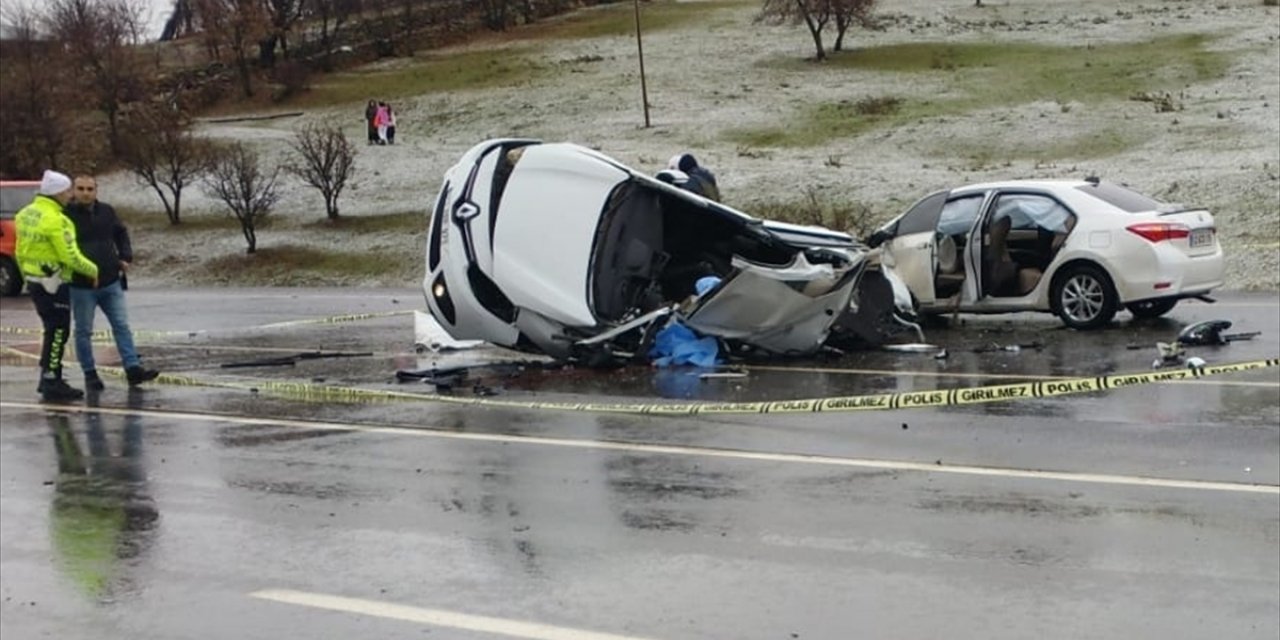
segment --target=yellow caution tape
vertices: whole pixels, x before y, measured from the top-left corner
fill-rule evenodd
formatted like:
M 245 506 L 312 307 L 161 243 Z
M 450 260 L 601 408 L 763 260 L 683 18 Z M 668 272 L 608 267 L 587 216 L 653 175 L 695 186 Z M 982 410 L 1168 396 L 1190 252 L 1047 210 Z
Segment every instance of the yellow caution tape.
M 938 390 L 760 402 L 626 403 L 538 402 L 391 391 L 310 383 L 263 380 L 246 381 L 222 380 L 163 373 L 156 381 L 163 384 L 248 390 L 311 401 L 361 402 L 411 400 L 500 408 L 549 410 L 620 414 L 679 415 L 758 414 L 840 412 L 923 408 L 1054 397 L 1119 389 L 1142 385 L 1192 379 L 1280 366 L 1280 357 L 1266 360 L 1172 370 Z M 0 351 L 32 358 L 36 356 L 0 345 Z M 123 370 L 108 368 L 109 374 L 123 376 Z

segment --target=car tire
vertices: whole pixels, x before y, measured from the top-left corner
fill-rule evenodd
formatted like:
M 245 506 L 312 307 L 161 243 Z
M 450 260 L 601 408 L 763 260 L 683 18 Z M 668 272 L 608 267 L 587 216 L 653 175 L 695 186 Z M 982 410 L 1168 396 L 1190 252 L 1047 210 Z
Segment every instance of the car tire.
M 23 282 L 21 274 L 16 265 L 13 261 L 7 258 L 0 258 L 0 296 L 15 296 L 19 294 L 23 287 Z
M 1070 328 L 1086 330 L 1102 327 L 1111 321 L 1118 309 L 1118 297 L 1108 275 L 1100 268 L 1091 264 L 1076 264 L 1067 267 L 1055 276 L 1051 291 L 1051 304 L 1053 312 Z
M 1135 318 L 1146 319 L 1150 319 L 1159 317 L 1167 313 L 1177 305 L 1178 299 L 1158 299 L 1156 300 L 1149 300 L 1132 303 L 1126 307 Z

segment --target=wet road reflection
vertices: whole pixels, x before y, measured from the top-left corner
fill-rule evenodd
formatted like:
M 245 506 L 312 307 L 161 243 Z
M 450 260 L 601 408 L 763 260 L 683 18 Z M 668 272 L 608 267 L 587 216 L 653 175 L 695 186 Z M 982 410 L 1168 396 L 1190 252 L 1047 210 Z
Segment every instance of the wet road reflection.
M 404 402 L 350 403 L 305 401 L 239 389 L 158 385 L 130 391 L 116 378 L 91 402 L 62 412 L 33 404 L 34 372 L 25 359 L 0 357 L 3 636 L 62 638 L 492 638 L 488 634 L 386 613 L 393 605 L 558 626 L 557 638 L 581 640 L 571 629 L 668 639 L 911 637 L 1276 637 L 1280 508 L 1271 489 L 1280 483 L 1280 389 L 1274 369 L 1225 378 L 1230 384 L 1162 385 L 1054 399 L 869 413 L 669 418 Z M 949 355 L 872 353 L 747 366 L 747 377 L 705 379 L 691 370 L 538 368 L 480 380 L 501 399 L 539 400 L 655 398 L 752 400 L 951 388 L 1038 376 L 1149 370 L 1155 340 L 1168 339 L 1185 320 L 1221 311 L 1190 304 L 1168 323 L 1124 324 L 1091 335 L 1058 331 L 1049 317 L 965 318 L 966 325 L 929 330 Z M 212 334 L 155 347 L 147 357 L 169 371 L 240 380 L 319 381 L 378 389 L 432 391 L 431 386 L 394 382 L 395 368 L 485 363 L 494 353 L 413 354 L 402 319 L 384 318 L 356 325 Z M 276 349 L 374 351 L 375 356 L 223 371 L 221 363 L 277 354 Z M 363 599 L 360 610 L 306 608 L 250 596 L 271 589 Z M 1215 363 L 1275 357 L 1280 338 L 1266 332 L 1255 341 L 1201 352 Z M 290 319 L 324 304 L 311 299 L 297 309 L 228 311 L 230 318 Z M 1280 318 L 1280 305 L 1249 307 L 1238 328 L 1245 332 Z M 1014 352 L 989 347 L 1043 342 Z
M 53 547 L 57 552 L 59 566 L 87 597 L 101 602 L 127 597 L 143 587 L 134 583 L 132 568 L 145 561 L 146 552 L 154 543 L 159 515 L 154 501 L 150 496 L 143 452 L 143 431 L 140 416 L 133 414 L 105 419 L 118 425 L 104 425 L 104 415 L 91 412 L 76 416 L 60 413 L 47 413 L 46 418 L 55 448 L 58 471 L 50 519 Z M 139 408 L 140 393 L 130 393 L 130 407 Z M 90 394 L 88 401 L 91 407 L 97 403 L 97 394 Z M 109 432 L 118 432 L 115 445 Z M 82 439 L 87 445 L 87 456 L 81 444 Z

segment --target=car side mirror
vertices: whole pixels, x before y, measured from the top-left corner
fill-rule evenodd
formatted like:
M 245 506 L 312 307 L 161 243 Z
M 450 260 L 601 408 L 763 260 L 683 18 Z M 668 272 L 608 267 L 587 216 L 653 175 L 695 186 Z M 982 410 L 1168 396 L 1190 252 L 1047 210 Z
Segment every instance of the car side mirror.
M 865 241 L 870 248 L 875 248 L 892 238 L 891 232 L 885 229 L 880 229 L 871 234 Z

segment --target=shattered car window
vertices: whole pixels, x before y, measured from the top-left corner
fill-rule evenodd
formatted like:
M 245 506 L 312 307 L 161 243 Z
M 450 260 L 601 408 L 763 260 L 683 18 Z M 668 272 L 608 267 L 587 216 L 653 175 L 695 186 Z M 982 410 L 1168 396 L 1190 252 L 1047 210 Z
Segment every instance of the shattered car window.
M 983 200 L 983 196 L 968 196 L 970 197 L 959 198 L 946 203 L 942 209 L 937 229 L 940 234 L 949 236 L 967 233 L 977 217 Z
M 1001 195 L 993 221 L 1005 217 L 1010 217 L 1012 221 L 1012 229 L 1030 230 L 1039 228 L 1060 233 L 1068 233 L 1066 224 L 1073 214 L 1053 199 L 1044 196 L 1025 194 Z

